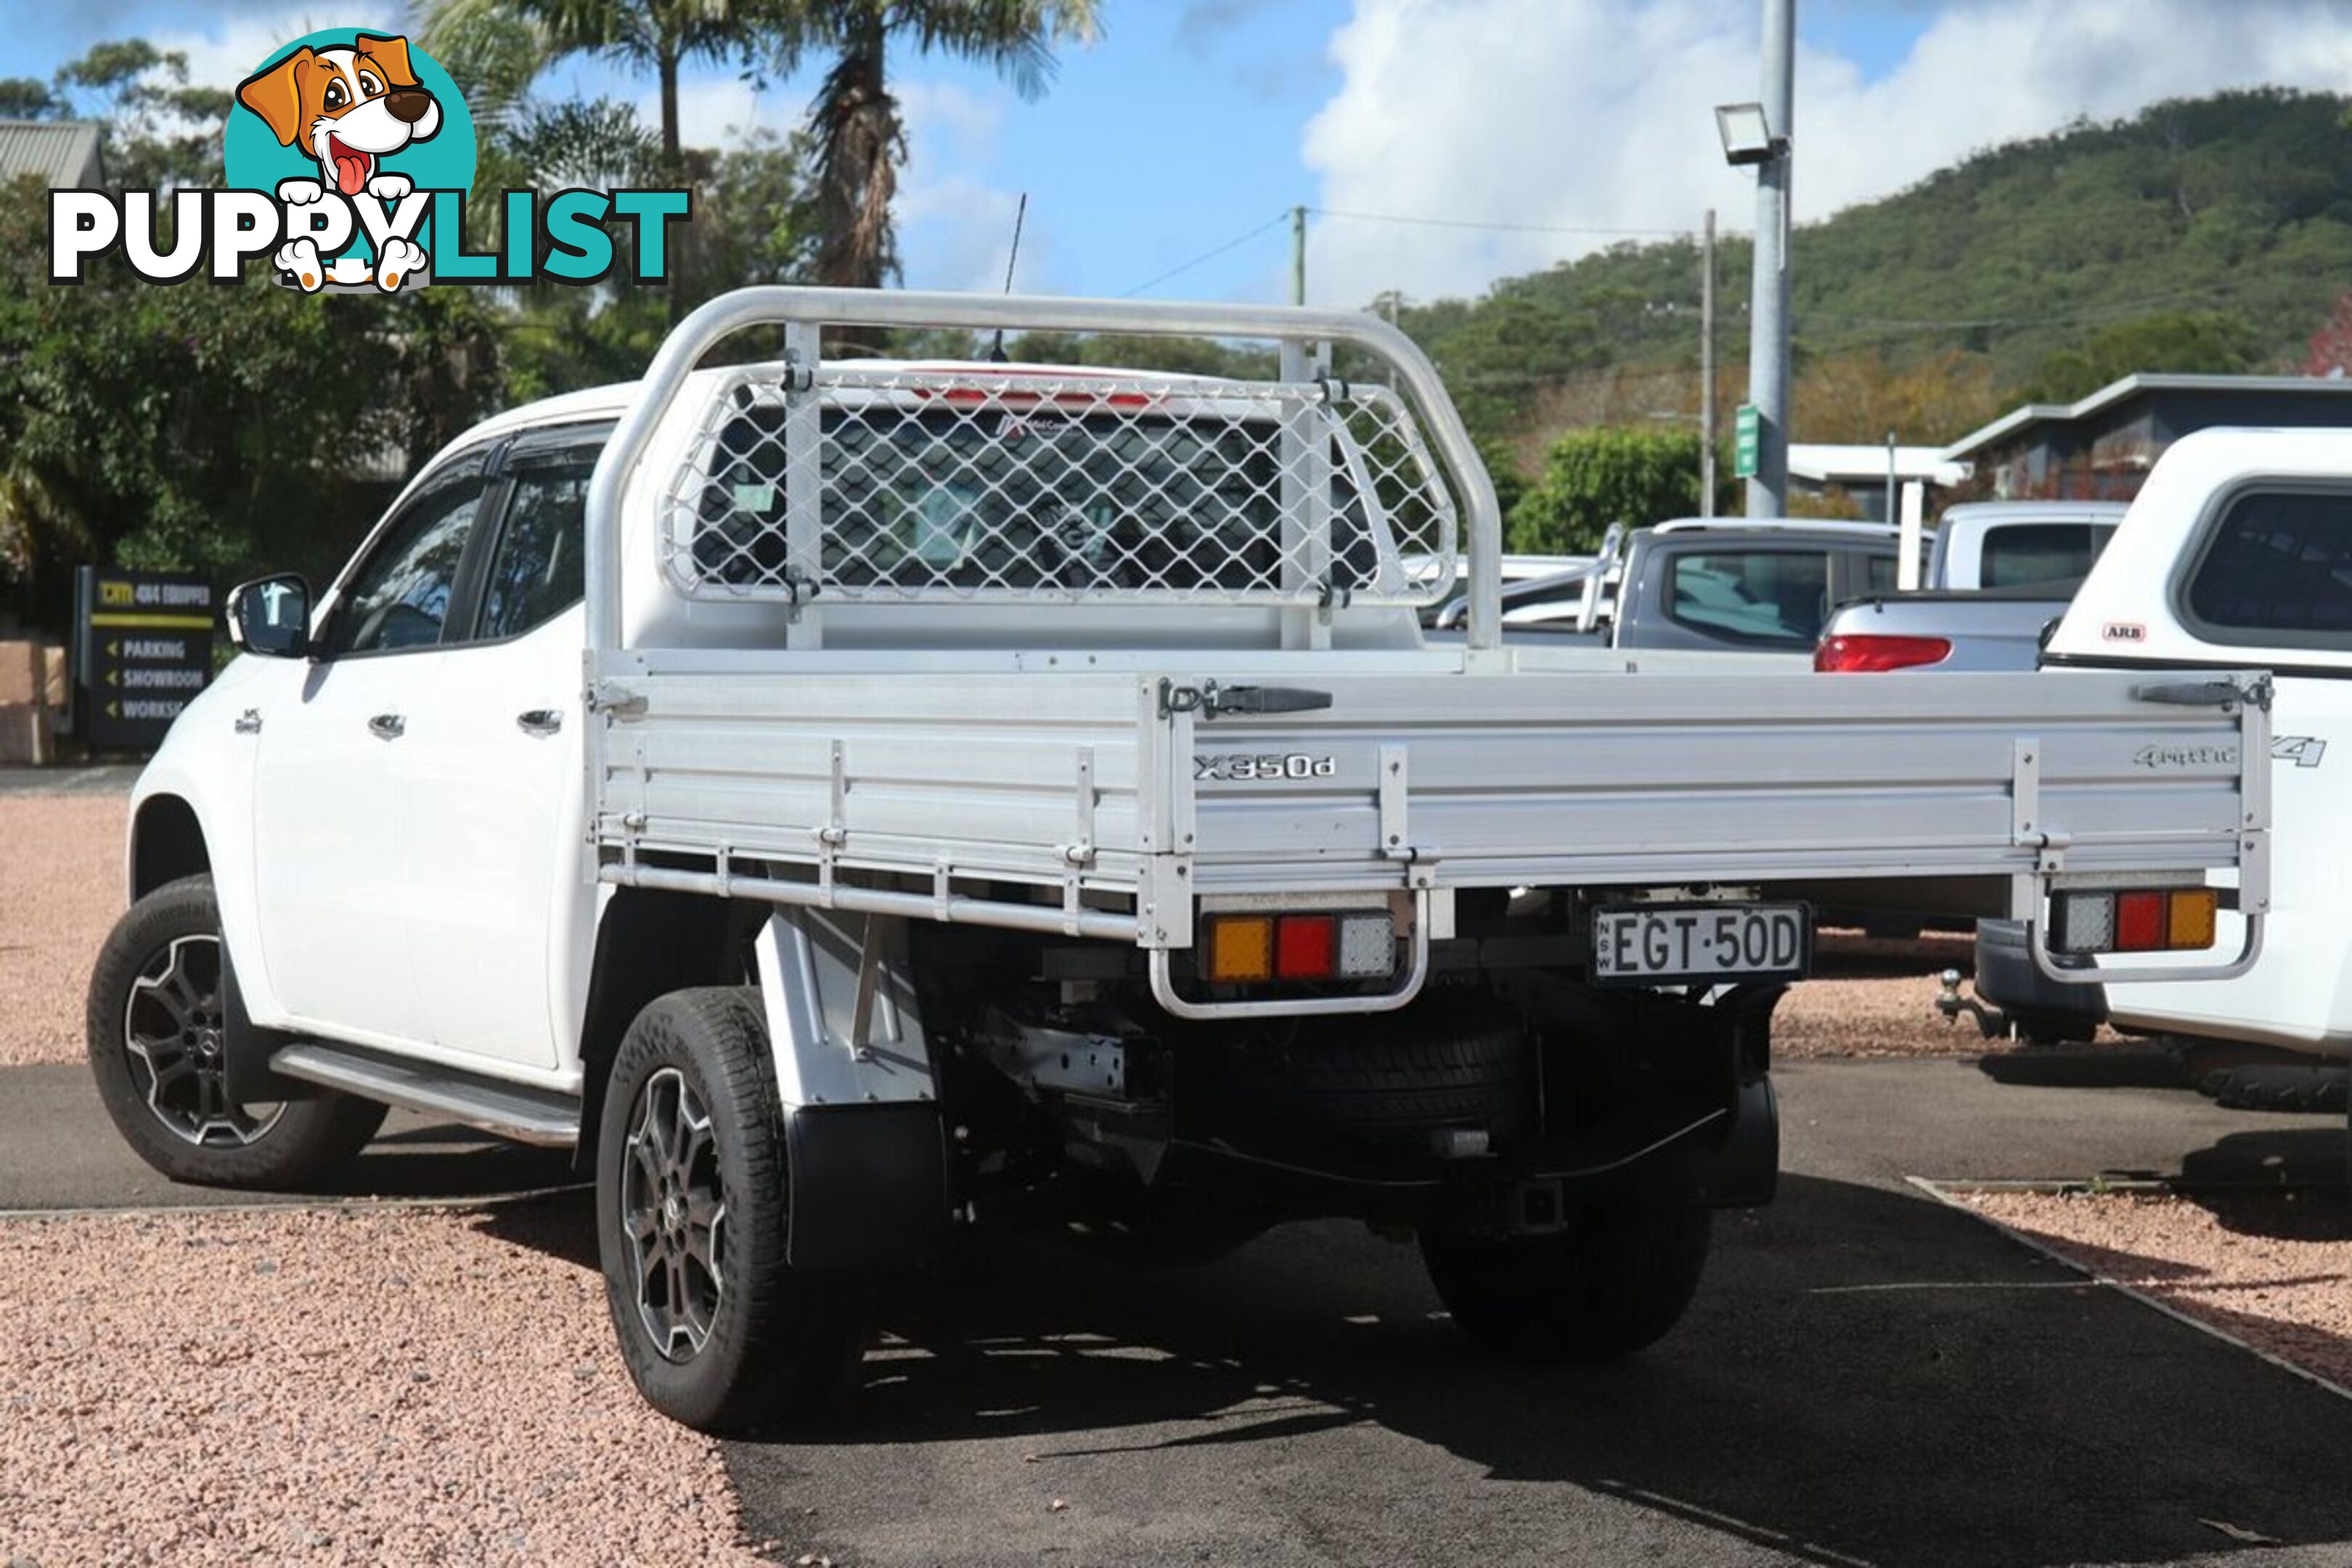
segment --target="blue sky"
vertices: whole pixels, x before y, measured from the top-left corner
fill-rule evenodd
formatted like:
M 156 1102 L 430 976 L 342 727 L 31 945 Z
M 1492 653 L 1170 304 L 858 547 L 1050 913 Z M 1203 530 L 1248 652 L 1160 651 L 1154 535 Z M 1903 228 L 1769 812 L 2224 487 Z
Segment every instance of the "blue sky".
M 1441 226 L 1318 216 L 1310 224 L 1309 293 L 1318 303 L 1361 304 L 1382 286 L 1421 296 L 1465 292 L 1610 241 L 1608 231 L 1688 229 L 1712 205 L 1728 228 L 1745 227 L 1753 187 L 1719 163 L 1708 109 L 1755 93 L 1758 0 L 1105 0 L 1106 37 L 1065 51 L 1059 80 L 1030 103 L 982 68 L 907 55 L 895 67 L 912 131 L 900 209 L 908 284 L 975 288 L 1001 279 L 1016 192 L 1031 201 L 1018 281 L 1037 291 L 1279 299 L 1288 290 L 1288 206 L 1446 221 Z M 2076 114 L 2126 113 L 2156 97 L 2267 79 L 2339 87 L 2352 71 L 2352 19 L 2327 0 L 1801 0 L 1798 207 L 1801 217 L 1901 187 L 1974 147 L 2052 128 Z M 189 49 L 199 78 L 233 81 L 281 38 L 325 26 L 403 26 L 398 0 L 226 0 L 220 4 L 82 0 L 79 5 L 18 5 L 0 43 L 0 75 L 47 77 L 64 60 L 100 39 L 141 35 Z M 698 72 L 686 101 L 688 139 L 708 142 L 749 121 L 783 129 L 798 121 L 816 73 L 812 67 L 755 96 L 728 70 Z M 651 84 L 583 59 L 558 66 L 541 85 L 547 94 L 610 93 L 651 104 Z M 1166 274 L 1256 229 L 1224 253 Z

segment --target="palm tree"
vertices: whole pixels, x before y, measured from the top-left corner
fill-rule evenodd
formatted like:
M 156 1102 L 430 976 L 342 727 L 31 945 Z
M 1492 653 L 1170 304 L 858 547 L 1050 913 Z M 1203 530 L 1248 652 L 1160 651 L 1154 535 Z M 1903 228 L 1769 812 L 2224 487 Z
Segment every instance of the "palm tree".
M 1027 99 L 1035 99 L 1049 86 L 1057 66 L 1051 46 L 1064 38 L 1090 43 L 1098 34 L 1098 0 L 799 0 L 772 57 L 777 70 L 789 69 L 808 50 L 828 50 L 835 56 L 810 110 L 810 134 L 814 152 L 814 220 L 819 237 L 814 273 L 820 283 L 877 288 L 898 269 L 889 210 L 906 151 L 904 120 L 887 85 L 887 49 L 894 37 L 911 41 L 918 54 L 942 53 L 991 66 Z
M 679 70 L 687 60 L 749 59 L 760 52 L 783 47 L 800 8 L 793 0 L 429 0 L 423 32 L 425 44 L 437 54 L 445 43 L 461 49 L 471 33 L 501 20 L 524 22 L 537 37 L 541 64 L 574 53 L 594 52 L 656 73 L 660 91 L 660 136 L 665 163 L 674 171 L 680 166 Z
M 499 131 L 501 142 L 563 142 L 575 148 L 567 163 L 593 160 L 594 154 L 578 150 L 595 142 L 627 153 L 626 110 L 598 100 L 567 115 L 530 110 L 525 95 L 540 67 L 572 53 L 593 52 L 655 72 L 660 91 L 659 172 L 665 183 L 684 183 L 688 174 L 679 126 L 679 70 L 688 59 L 750 61 L 762 54 L 790 51 L 798 24 L 801 0 L 429 0 L 422 33 L 427 49 L 472 63 L 459 87 L 486 129 Z M 673 322 L 685 313 L 688 289 L 683 263 L 691 237 L 670 268 L 667 295 Z M 502 189 L 478 177 L 478 191 Z M 523 157 L 526 148 L 511 144 L 501 150 Z M 488 102 L 476 100 L 478 85 Z

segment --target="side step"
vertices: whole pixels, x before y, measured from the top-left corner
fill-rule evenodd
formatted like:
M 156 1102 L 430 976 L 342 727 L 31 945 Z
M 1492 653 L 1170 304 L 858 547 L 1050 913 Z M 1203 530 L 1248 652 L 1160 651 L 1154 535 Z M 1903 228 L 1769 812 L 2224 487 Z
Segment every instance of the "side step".
M 271 1057 L 271 1068 L 280 1074 L 405 1109 L 441 1116 L 515 1141 L 536 1145 L 570 1147 L 578 1143 L 581 1107 L 575 1098 L 420 1063 L 394 1060 L 352 1047 L 320 1042 L 303 1042 L 281 1048 Z

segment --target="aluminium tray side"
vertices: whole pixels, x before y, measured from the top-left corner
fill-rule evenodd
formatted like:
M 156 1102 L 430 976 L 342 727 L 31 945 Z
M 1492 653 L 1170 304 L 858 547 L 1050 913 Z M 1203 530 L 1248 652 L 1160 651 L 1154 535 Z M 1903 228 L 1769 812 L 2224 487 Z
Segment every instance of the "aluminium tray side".
M 1345 886 L 1386 876 L 1435 888 L 1806 880 L 1843 878 L 2012 876 L 2051 868 L 2053 847 L 2069 871 L 2194 870 L 2232 868 L 2266 823 L 2266 809 L 2246 791 L 2268 746 L 2261 711 L 2149 703 L 2133 694 L 2156 676 L 1934 676 L 1931 686 L 1896 677 L 1520 674 L 1496 679 L 1406 676 L 1319 682 L 1334 698 L 1324 711 L 1193 723 L 1188 745 L 1200 763 L 1192 786 L 1192 885 L 1200 894 Z M 1234 778 L 1223 757 L 1299 755 L 1301 778 Z M 1383 766 L 1402 779 L 1382 810 Z
M 648 675 L 610 683 L 643 709 L 606 719 L 596 828 L 605 853 L 770 858 L 861 871 L 995 877 L 1104 894 L 1272 892 L 2019 876 L 2046 871 L 2228 871 L 2262 843 L 2267 807 L 2246 789 L 2268 747 L 2262 712 L 2143 701 L 2144 673 L 1857 678 L 1521 674 L 1343 675 L 1312 682 L 1330 707 L 1256 718 L 1158 712 L 1155 679 L 1130 673 L 1021 674 L 961 683 L 916 672 L 794 676 L 782 664 L 774 673 Z M 1289 662 L 1280 680 L 1297 686 L 1313 667 Z M 1191 921 L 1165 922 L 1180 946 Z

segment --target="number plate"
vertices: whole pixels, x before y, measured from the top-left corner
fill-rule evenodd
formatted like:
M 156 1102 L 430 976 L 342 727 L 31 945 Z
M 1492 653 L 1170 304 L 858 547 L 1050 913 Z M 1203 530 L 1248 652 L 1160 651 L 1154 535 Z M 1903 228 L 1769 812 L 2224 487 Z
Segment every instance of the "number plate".
M 1591 977 L 1596 984 L 1648 984 L 1690 982 L 1712 983 L 1801 977 L 1809 969 L 1812 917 L 1808 905 L 1792 903 L 1609 906 L 1593 911 Z

